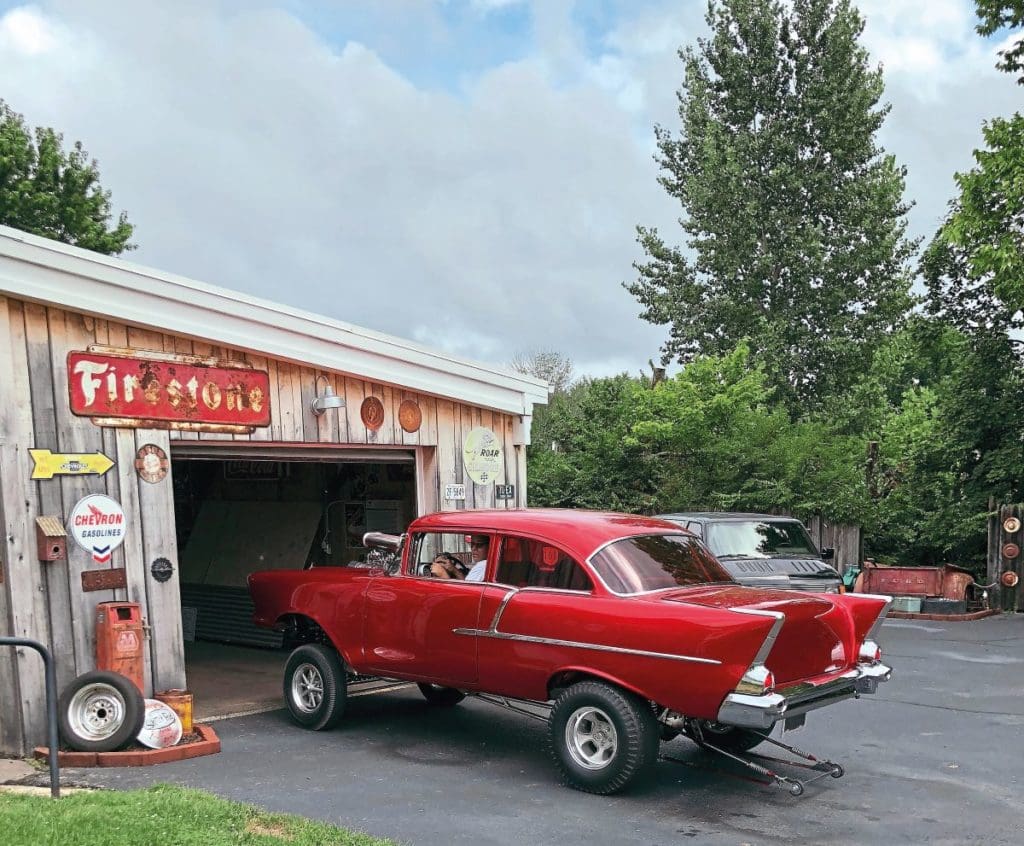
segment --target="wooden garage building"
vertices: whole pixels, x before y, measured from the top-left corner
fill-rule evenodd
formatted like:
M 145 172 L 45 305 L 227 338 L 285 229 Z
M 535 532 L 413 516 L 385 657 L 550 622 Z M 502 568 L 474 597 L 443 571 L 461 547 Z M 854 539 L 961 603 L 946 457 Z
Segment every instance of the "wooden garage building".
M 35 639 L 55 654 L 59 688 L 95 665 L 95 605 L 112 599 L 139 602 L 147 626 L 145 692 L 187 687 L 184 640 L 226 618 L 234 631 L 245 627 L 244 572 L 262 567 L 337 564 L 358 556 L 361 530 L 400 528 L 417 513 L 471 507 L 512 507 L 526 503 L 526 463 L 532 406 L 547 401 L 547 383 L 498 368 L 467 361 L 404 340 L 0 227 L 0 527 L 0 634 Z M 2 648 L 0 652 L 0 754 L 21 754 L 45 737 L 43 664 L 33 651 Z M 76 539 L 69 520 L 123 520 L 119 545 Z M 105 516 L 85 498 L 96 493 L 119 505 L 124 517 Z M 465 460 L 484 438 L 485 471 L 470 475 Z M 62 527 L 67 533 L 66 554 L 44 561 Z M 314 414 L 314 399 L 327 409 Z

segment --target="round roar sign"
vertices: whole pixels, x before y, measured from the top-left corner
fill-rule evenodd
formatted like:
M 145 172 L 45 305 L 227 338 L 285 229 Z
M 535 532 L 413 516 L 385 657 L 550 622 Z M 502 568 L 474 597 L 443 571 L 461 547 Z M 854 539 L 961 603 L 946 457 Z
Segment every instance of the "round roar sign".
M 472 428 L 466 437 L 463 449 L 464 466 L 471 479 L 478 484 L 486 484 L 493 483 L 503 468 L 502 448 L 493 430 L 483 427 Z
M 113 551 L 123 542 L 126 531 L 126 523 L 124 511 L 119 503 L 106 495 L 92 494 L 78 501 L 71 513 L 68 523 L 68 530 L 78 545 L 91 554 L 94 561 L 100 564 L 106 564 L 110 562 Z

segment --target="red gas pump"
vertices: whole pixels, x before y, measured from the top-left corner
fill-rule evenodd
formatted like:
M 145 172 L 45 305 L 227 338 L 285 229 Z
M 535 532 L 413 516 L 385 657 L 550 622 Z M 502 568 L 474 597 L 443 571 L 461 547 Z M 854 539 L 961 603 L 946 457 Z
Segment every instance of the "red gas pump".
M 116 672 L 130 679 L 144 696 L 144 640 L 140 604 L 124 602 L 104 602 L 97 605 L 96 630 L 96 669 Z

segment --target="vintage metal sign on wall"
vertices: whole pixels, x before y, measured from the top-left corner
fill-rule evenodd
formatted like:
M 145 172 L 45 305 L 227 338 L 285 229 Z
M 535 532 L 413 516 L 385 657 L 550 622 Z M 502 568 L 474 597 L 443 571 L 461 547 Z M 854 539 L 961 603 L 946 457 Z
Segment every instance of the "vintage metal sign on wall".
M 144 351 L 120 351 L 116 353 L 92 350 L 70 352 L 67 359 L 71 410 L 75 415 L 90 417 L 100 425 L 228 431 L 246 431 L 270 425 L 270 389 L 268 373 L 236 362 L 226 362 L 194 356 Z

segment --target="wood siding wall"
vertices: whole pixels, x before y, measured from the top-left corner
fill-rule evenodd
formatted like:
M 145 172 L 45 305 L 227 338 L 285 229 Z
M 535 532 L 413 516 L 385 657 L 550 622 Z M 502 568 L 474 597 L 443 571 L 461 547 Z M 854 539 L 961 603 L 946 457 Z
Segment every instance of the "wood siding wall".
M 152 631 L 147 642 L 146 691 L 186 686 L 180 606 L 172 475 L 153 485 L 140 480 L 134 469 L 135 451 L 144 444 L 158 444 L 173 457 L 175 443 L 191 441 L 306 443 L 363 447 L 399 446 L 414 450 L 417 458 L 417 506 L 420 511 L 497 506 L 493 485 L 477 486 L 464 474 L 462 444 L 471 427 L 486 426 L 502 439 L 505 476 L 495 481 L 516 485 L 516 505 L 526 503 L 525 447 L 513 444 L 513 417 L 335 373 L 324 373 L 347 407 L 316 417 L 310 409 L 319 370 L 0 296 L 0 523 L 5 540 L 0 558 L 0 633 L 31 638 L 46 644 L 55 654 L 59 688 L 94 667 L 95 644 L 94 623 L 96 603 L 114 600 L 138 602 Z M 100 427 L 69 412 L 67 358 L 68 352 L 87 349 L 92 345 L 203 355 L 245 361 L 270 373 L 271 425 L 243 435 Z M 77 501 L 90 493 L 104 493 L 122 503 L 129 531 L 107 567 L 126 569 L 127 589 L 83 592 L 81 573 L 99 567 L 69 538 L 67 560 L 40 564 L 35 549 L 35 517 L 52 514 L 64 522 Z M 0 649 L 0 753 L 20 754 L 45 737 L 43 665 L 35 653 Z M 105 476 L 58 476 L 51 480 L 31 481 L 30 447 L 69 453 L 103 452 L 117 463 Z M 369 430 L 360 419 L 360 403 L 369 395 L 378 397 L 386 408 L 383 427 Z M 420 430 L 408 434 L 398 423 L 398 408 L 404 399 L 416 400 L 423 414 Z M 161 585 L 149 575 L 150 564 L 159 556 L 171 560 L 175 576 Z M 444 501 L 443 488 L 448 483 L 466 483 L 466 501 Z

